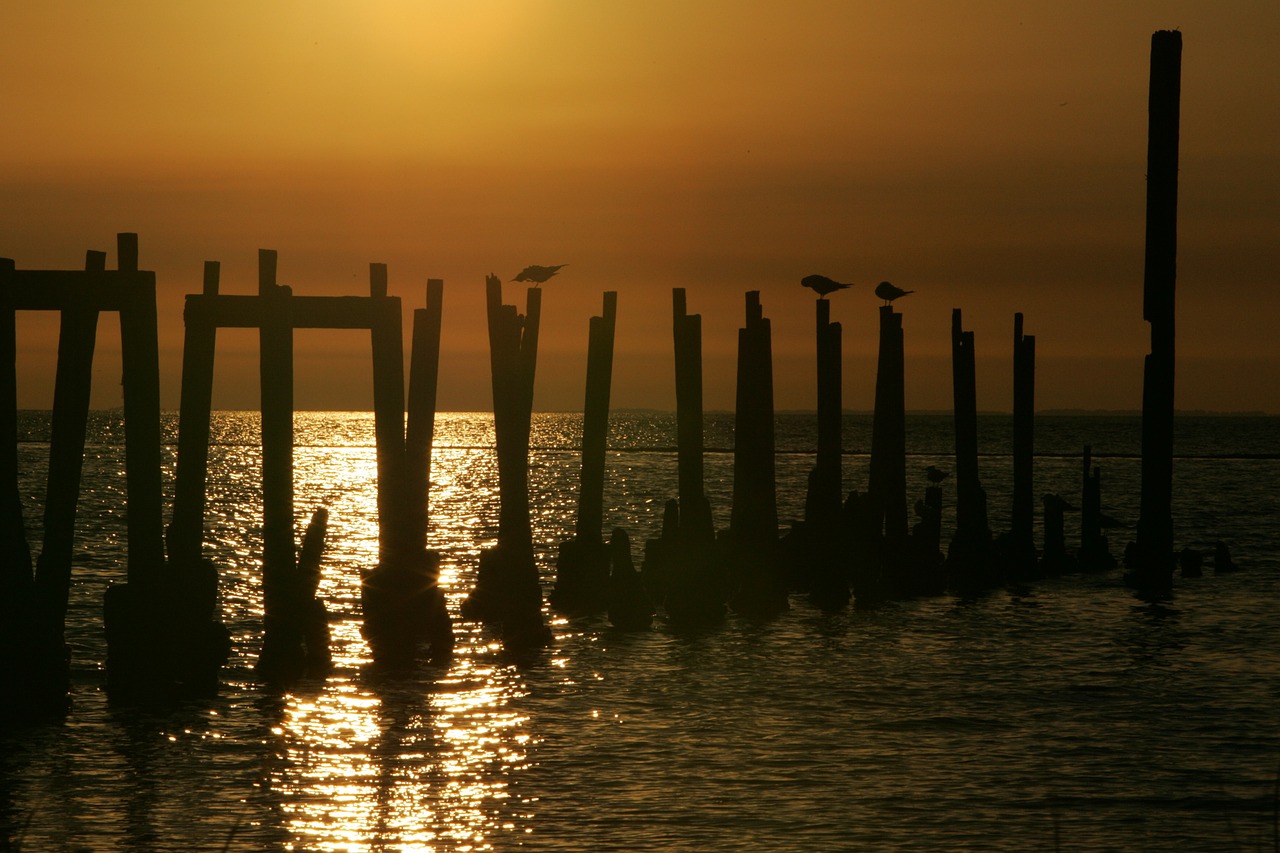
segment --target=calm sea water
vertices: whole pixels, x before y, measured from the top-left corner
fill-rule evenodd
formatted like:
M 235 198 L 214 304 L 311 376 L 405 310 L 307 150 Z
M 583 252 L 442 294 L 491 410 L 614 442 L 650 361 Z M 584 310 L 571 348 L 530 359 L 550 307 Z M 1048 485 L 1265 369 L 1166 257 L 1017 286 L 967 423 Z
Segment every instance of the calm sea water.
M 285 695 L 272 695 L 253 681 L 261 614 L 260 455 L 256 414 L 216 415 L 206 545 L 222 571 L 222 610 L 236 644 L 219 698 L 161 714 L 111 709 L 102 691 L 101 599 L 107 585 L 124 579 L 123 426 L 111 412 L 96 414 L 87 454 L 68 635 L 73 651 L 75 706 L 66 722 L 0 737 L 0 850 L 743 850 L 982 849 L 1275 850 L 1280 774 L 1280 418 L 1186 418 L 1178 421 L 1175 510 L 1179 545 L 1207 549 L 1223 538 L 1246 571 L 1179 582 L 1168 601 L 1144 601 L 1122 586 L 1118 573 L 1052 579 L 966 601 L 948 596 L 826 614 L 795 597 L 790 612 L 763 624 L 730 617 L 722 628 L 692 636 L 674 634 L 661 623 L 641 634 L 618 634 L 602 619 L 552 621 L 556 642 L 536 662 L 517 666 L 479 626 L 458 620 L 459 652 L 451 666 L 392 681 L 373 677 L 359 629 L 359 576 L 377 560 L 372 416 L 346 413 L 300 413 L 295 417 L 298 527 L 321 504 L 331 516 L 321 592 L 333 617 L 336 670 Z M 454 610 L 472 587 L 479 551 L 495 542 L 498 498 L 491 417 L 486 414 L 442 414 L 432 470 L 432 546 L 443 554 L 442 581 Z M 1139 419 L 1059 416 L 1037 421 L 1037 491 L 1078 496 L 1081 446 L 1093 444 L 1108 513 L 1131 523 L 1137 518 Z M 637 559 L 675 488 L 674 419 L 668 414 L 614 414 L 605 523 L 630 529 Z M 544 581 L 551 583 L 556 544 L 572 532 L 577 487 L 579 415 L 535 414 L 532 460 L 533 519 Z M 815 440 L 812 416 L 781 415 L 778 464 L 781 518 L 798 518 Z M 910 494 L 922 494 L 927 465 L 951 468 L 951 418 L 921 415 L 908 418 Z M 979 424 L 993 527 L 1008 527 L 1009 417 L 984 416 Z M 27 412 L 20 452 L 28 533 L 38 542 L 48 416 Z M 732 417 L 710 414 L 706 428 L 708 490 L 721 523 L 727 522 L 732 484 Z M 846 487 L 866 488 L 871 419 L 849 414 L 845 422 Z M 166 486 L 171 490 L 173 446 L 166 448 Z M 1118 556 L 1130 532 L 1111 537 Z

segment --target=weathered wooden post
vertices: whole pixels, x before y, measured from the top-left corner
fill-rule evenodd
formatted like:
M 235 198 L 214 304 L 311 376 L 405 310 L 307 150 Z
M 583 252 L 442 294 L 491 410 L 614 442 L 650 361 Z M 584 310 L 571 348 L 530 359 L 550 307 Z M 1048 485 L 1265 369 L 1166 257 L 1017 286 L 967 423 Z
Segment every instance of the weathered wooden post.
M 616 291 L 604 293 L 602 314 L 589 320 L 588 361 L 584 404 L 579 501 L 574 538 L 562 544 L 558 555 L 556 584 L 549 598 L 554 607 L 572 615 L 581 615 L 606 609 L 610 568 L 610 554 L 602 540 L 603 498 L 616 312 Z
M 746 293 L 746 318 L 744 327 L 739 330 L 736 393 L 733 503 L 727 541 L 734 589 L 730 602 L 734 609 L 754 615 L 771 615 L 789 608 L 786 584 L 781 572 L 776 491 L 774 405 L 771 330 L 770 320 L 764 318 L 758 290 Z M 839 509 L 839 495 L 836 491 L 836 513 Z
M 1151 353 L 1145 358 L 1142 433 L 1141 500 L 1136 545 L 1131 551 L 1130 582 L 1140 587 L 1162 589 L 1171 586 L 1174 567 L 1173 526 L 1172 516 L 1176 258 L 1177 248 L 1177 184 L 1179 141 L 1181 55 L 1182 43 L 1180 31 L 1158 31 L 1152 35 L 1149 104 L 1146 237 L 1143 316 L 1151 325 Z
M 948 571 L 955 586 L 962 589 L 982 588 L 996 581 L 990 559 L 991 536 L 988 523 L 986 494 L 980 483 L 978 467 L 978 454 L 974 333 L 962 330 L 961 309 L 953 309 L 952 326 L 953 380 L 957 503 L 956 530 L 948 552 Z
M 19 486 L 17 408 L 16 308 L 9 297 L 15 265 L 12 259 L 0 259 L 0 609 L 0 615 L 8 616 L 15 615 L 23 609 L 32 581 L 32 566 L 30 548 L 26 537 Z M 6 643 L 6 654 L 12 647 L 12 643 Z
M 381 263 L 370 263 L 370 293 L 372 312 L 370 333 L 373 371 L 373 396 L 377 469 L 377 496 L 379 523 L 379 562 L 395 561 L 408 551 L 410 534 L 406 527 L 416 521 L 408 512 L 410 498 L 405 487 L 405 389 L 401 313 L 398 299 L 389 298 L 387 291 L 387 266 Z
M 1011 559 L 1014 570 L 1023 577 L 1033 572 L 1037 564 L 1034 540 L 1034 506 L 1033 483 L 1034 443 L 1035 336 L 1023 334 L 1023 314 L 1017 312 L 1014 319 L 1013 386 L 1013 493 L 1012 502 Z
M 429 488 L 437 397 L 439 357 L 444 282 L 440 279 L 428 279 L 426 290 L 426 307 L 413 310 L 413 320 L 406 432 L 406 470 L 409 483 L 407 501 L 412 522 L 411 542 L 414 547 L 426 548 L 429 525 Z
M 525 316 L 519 316 L 515 305 L 502 305 L 501 280 L 490 274 L 486 288 L 494 405 L 495 437 L 499 471 L 500 505 L 498 546 L 481 555 L 476 587 L 463 606 L 463 615 L 498 626 L 507 647 L 515 649 L 545 645 L 551 641 L 551 632 L 542 619 L 540 586 L 534 558 L 529 504 L 528 451 L 540 315 L 541 289 L 535 286 L 527 289 Z

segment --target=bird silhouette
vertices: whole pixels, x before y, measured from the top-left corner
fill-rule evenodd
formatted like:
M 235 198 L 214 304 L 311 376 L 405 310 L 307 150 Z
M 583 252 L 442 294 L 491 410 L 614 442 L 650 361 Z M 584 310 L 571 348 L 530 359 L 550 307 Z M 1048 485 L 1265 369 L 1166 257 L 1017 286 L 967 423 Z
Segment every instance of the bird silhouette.
M 565 264 L 548 266 L 534 265 L 527 266 L 512 280 L 520 282 L 532 282 L 536 285 L 545 282 L 557 273 Z
M 1046 508 L 1056 507 L 1063 511 L 1078 511 L 1078 508 L 1072 505 L 1059 495 L 1052 493 L 1047 493 L 1042 496 L 1042 502 Z
M 801 279 L 802 286 L 809 288 L 818 293 L 820 298 L 824 298 L 829 294 L 839 290 L 851 287 L 853 284 L 845 283 L 841 283 L 822 275 L 816 274 L 811 274 Z
M 934 485 L 939 484 L 945 480 L 951 472 L 943 471 L 935 466 L 931 465 L 926 470 L 927 480 Z
M 894 285 L 887 281 L 881 281 L 874 290 L 876 296 L 884 300 L 886 305 L 890 305 L 894 300 L 902 296 L 916 292 L 912 290 L 904 290 Z

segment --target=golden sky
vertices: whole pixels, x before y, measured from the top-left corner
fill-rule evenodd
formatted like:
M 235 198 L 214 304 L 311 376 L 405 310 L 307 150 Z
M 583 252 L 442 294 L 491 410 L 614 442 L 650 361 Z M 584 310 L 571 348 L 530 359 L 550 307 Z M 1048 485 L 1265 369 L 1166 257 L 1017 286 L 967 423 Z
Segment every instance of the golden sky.
M 51 1 L 0 5 L 0 100 L 7 128 L 0 166 L 0 253 L 24 268 L 79 268 L 87 248 L 113 250 L 116 231 L 139 232 L 142 267 L 158 273 L 164 404 L 177 407 L 183 294 L 199 291 L 204 260 L 221 260 L 223 293 L 256 293 L 257 249 L 279 250 L 279 280 L 301 294 L 365 294 L 369 261 L 389 264 L 391 292 L 418 307 L 428 276 L 446 279 L 440 409 L 490 408 L 482 282 L 489 271 L 509 279 L 526 264 L 569 264 L 545 289 L 536 408 L 581 408 L 588 322 L 606 289 L 620 293 L 614 406 L 674 407 L 670 288 L 688 287 L 690 311 L 703 314 L 707 408 L 732 407 L 734 353 L 745 291 L 758 289 L 773 325 L 778 408 L 815 406 L 812 297 L 798 279 L 814 271 L 858 285 L 833 297 L 832 316 L 844 324 L 844 406 L 872 408 L 877 324 L 873 286 L 883 278 L 919 292 L 903 299 L 908 408 L 950 409 L 949 313 L 958 306 L 977 338 L 980 408 L 1009 409 L 1013 312 L 1022 311 L 1038 348 L 1037 407 L 1139 409 L 1148 329 L 1141 316 L 1149 43 L 1157 28 L 1184 32 L 1178 305 L 1178 408 L 1280 412 L 1280 48 L 1280 4 L 1274 0 L 1197 2 L 832 2 L 732 0 L 527 2 L 143 0 L 108 3 Z M 367 334 L 298 332 L 298 408 L 370 407 Z M 19 321 L 20 405 L 49 406 L 57 321 L 23 314 Z M 215 406 L 257 407 L 256 333 L 221 332 Z M 94 405 L 118 404 L 118 331 L 101 321 Z M 504 301 L 523 304 L 523 290 L 508 284 Z

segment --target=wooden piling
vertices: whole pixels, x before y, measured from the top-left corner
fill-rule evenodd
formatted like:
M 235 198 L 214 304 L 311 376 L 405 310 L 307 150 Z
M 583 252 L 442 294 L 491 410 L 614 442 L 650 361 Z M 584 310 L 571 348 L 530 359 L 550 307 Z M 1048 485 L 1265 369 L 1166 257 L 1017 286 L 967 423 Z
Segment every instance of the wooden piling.
M 687 314 L 686 292 L 684 288 L 673 288 L 673 332 L 675 356 L 678 473 L 681 531 L 686 536 L 708 539 L 713 535 L 710 513 L 703 510 L 705 503 L 703 464 L 703 406 L 701 328 L 701 314 Z
M 602 314 L 589 320 L 588 360 L 583 421 L 582 462 L 576 536 L 584 542 L 602 543 L 603 498 L 608 431 L 609 408 L 616 319 L 617 292 L 604 292 Z
M 180 403 L 178 446 L 172 517 L 169 530 L 169 556 L 171 561 L 192 566 L 200 559 L 203 539 L 203 521 L 206 499 L 207 473 L 217 327 L 203 299 L 187 297 L 184 313 L 185 330 Z M 202 296 L 217 297 L 219 289 L 220 264 L 216 261 L 206 261 L 204 265 Z
M 36 602 L 50 642 L 61 643 L 70 586 L 75 527 L 85 445 L 98 314 L 92 306 L 66 306 L 60 313 L 60 327 L 53 408 L 42 547 L 35 571 Z M 86 273 L 105 272 L 105 253 L 89 251 L 86 261 Z
M 498 547 L 482 554 L 475 590 L 463 605 L 463 615 L 498 626 L 507 647 L 526 648 L 544 645 L 552 639 L 541 615 L 541 592 L 533 550 L 529 497 L 528 456 L 542 289 L 533 286 L 526 291 L 526 314 L 521 318 L 514 305 L 502 305 L 501 280 L 491 274 L 485 283 L 494 403 L 495 442 L 498 460 L 500 497 Z
M 1181 59 L 1182 39 L 1179 31 L 1158 31 L 1152 35 L 1150 78 L 1143 317 L 1151 326 L 1151 353 L 1145 358 L 1142 433 L 1141 502 L 1132 578 L 1136 585 L 1166 587 L 1172 583 L 1174 564 L 1172 507 L 1177 213 Z
M 885 543 L 901 543 L 908 535 L 908 518 L 906 496 L 906 473 L 904 339 L 902 325 L 902 315 L 886 305 L 879 308 L 880 331 L 869 485 L 868 489 L 875 512 L 882 518 Z
M 962 330 L 961 309 L 953 309 L 952 322 L 953 385 L 957 505 L 955 534 L 948 552 L 948 569 L 954 587 L 967 590 L 985 587 L 999 581 L 991 562 L 991 538 L 987 513 L 986 496 L 979 479 L 976 395 L 976 376 L 974 332 Z
M 32 563 L 29 545 L 26 537 L 18 479 L 17 364 L 16 310 L 10 296 L 14 283 L 10 280 L 16 264 L 10 259 L 0 259 L 0 605 L 6 608 L 0 615 L 7 614 L 11 605 L 15 613 L 22 609 L 32 582 Z
M 778 529 L 775 462 L 775 436 L 771 328 L 769 320 L 764 318 L 758 290 L 747 292 L 745 325 L 739 330 L 734 443 L 734 489 L 730 528 L 725 540 L 732 590 L 729 604 L 736 610 L 753 616 L 769 616 L 788 609 L 787 585 L 783 574 Z
M 734 443 L 734 493 L 730 527 L 736 536 L 757 542 L 776 541 L 778 526 L 776 491 L 774 401 L 770 320 L 763 317 L 759 290 L 746 293 L 746 323 L 739 331 Z M 838 467 L 839 434 L 837 425 L 835 440 Z M 820 428 L 819 453 L 824 453 Z
M 264 657 L 288 611 L 296 573 L 296 561 L 293 528 L 293 323 L 291 313 L 291 288 L 276 283 L 277 258 L 275 250 L 259 250 L 259 298 L 261 303 L 260 352 L 263 524 L 263 581 L 265 622 Z
M 408 552 L 409 523 L 417 524 L 406 511 L 407 492 L 405 480 L 405 394 L 402 323 L 399 299 L 387 296 L 387 268 L 385 264 L 370 263 L 370 295 L 374 308 L 374 321 L 370 330 L 373 371 L 373 393 L 377 473 L 377 500 L 379 520 L 379 560 L 384 562 Z
M 410 542 L 413 547 L 425 548 L 427 543 L 429 503 L 429 487 L 437 396 L 440 338 L 442 322 L 443 280 L 428 278 L 426 290 L 426 308 L 414 309 L 407 409 L 406 446 L 407 498 Z
M 830 322 L 830 302 L 825 298 L 816 299 L 817 391 L 817 447 L 812 499 L 807 507 L 806 524 L 817 525 L 826 532 L 819 535 L 834 536 L 834 527 L 842 502 L 842 324 Z
M 1013 476 L 1012 533 L 1016 560 L 1021 563 L 1035 564 L 1033 474 L 1034 448 L 1035 337 L 1023 334 L 1023 314 L 1017 312 L 1014 319 L 1013 368 Z
M 164 563 L 164 540 L 162 514 L 162 488 L 158 342 L 155 273 L 138 271 L 137 234 L 123 233 L 118 236 L 118 262 L 120 271 L 137 275 L 136 283 L 120 310 L 121 340 L 123 367 L 123 408 L 126 425 L 125 447 L 128 550 L 128 576 L 130 581 L 156 582 Z

